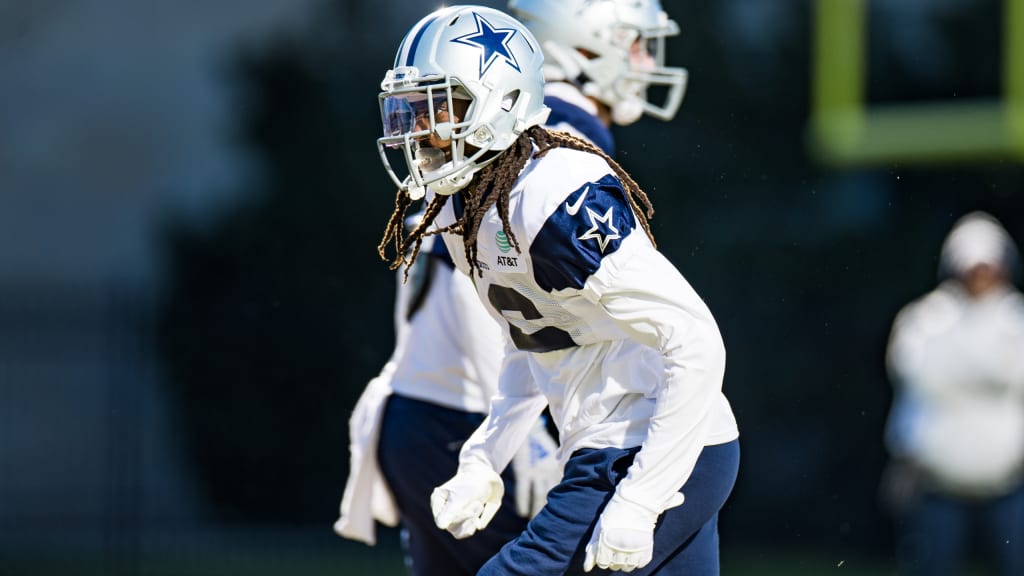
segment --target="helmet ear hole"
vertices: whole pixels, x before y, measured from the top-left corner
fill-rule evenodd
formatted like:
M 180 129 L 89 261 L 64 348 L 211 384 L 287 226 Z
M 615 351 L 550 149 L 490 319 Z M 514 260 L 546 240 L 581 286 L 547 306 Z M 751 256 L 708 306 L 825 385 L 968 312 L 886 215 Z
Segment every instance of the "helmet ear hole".
M 502 99 L 501 106 L 503 111 L 507 112 L 511 111 L 519 99 L 520 94 L 520 90 L 516 89 L 505 94 Z

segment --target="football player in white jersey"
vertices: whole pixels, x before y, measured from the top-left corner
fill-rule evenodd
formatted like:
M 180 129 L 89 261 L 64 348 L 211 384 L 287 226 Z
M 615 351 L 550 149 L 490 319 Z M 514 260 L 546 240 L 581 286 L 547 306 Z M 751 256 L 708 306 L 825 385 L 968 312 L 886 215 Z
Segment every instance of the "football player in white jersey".
M 500 546 L 524 529 L 526 520 L 544 504 L 546 491 L 560 479 L 560 469 L 553 456 L 554 443 L 541 427 L 532 431 L 528 444 L 519 450 L 503 476 L 507 498 L 515 495 L 515 509 L 507 503 L 482 535 L 457 542 L 434 525 L 427 497 L 432 489 L 457 471 L 457 449 L 487 413 L 487 401 L 496 390 L 498 368 L 503 352 L 500 328 L 486 312 L 466 275 L 455 270 L 442 242 L 438 241 L 413 268 L 410 281 L 398 284 L 396 302 L 396 348 L 389 362 L 363 393 L 351 419 L 352 462 L 336 531 L 344 537 L 374 543 L 374 519 L 389 524 L 401 521 L 408 565 L 415 576 L 473 574 Z M 664 120 L 672 119 L 681 98 L 672 98 L 673 106 L 660 107 L 644 102 L 646 84 L 671 84 L 680 97 L 686 72 L 662 67 L 663 37 L 677 32 L 678 27 L 666 17 L 657 0 L 607 0 L 595 3 L 576 0 L 551 0 L 541 3 L 526 1 L 510 3 L 513 14 L 518 7 L 531 17 L 525 22 L 538 39 L 544 39 L 546 58 L 551 61 L 549 50 L 562 59 L 561 49 L 592 56 L 577 66 L 568 61 L 546 67 L 545 103 L 553 110 L 547 126 L 587 138 L 612 155 L 614 147 L 610 127 L 613 107 L 618 125 L 633 123 L 639 114 L 624 120 L 622 110 L 645 111 Z M 570 12 L 578 27 L 552 25 Z M 420 474 L 423 460 L 431 461 L 430 474 Z M 377 496 L 378 510 L 374 515 L 368 494 Z M 407 347 L 409 338 L 427 345 Z M 406 225 L 418 223 L 417 217 L 406 218 Z M 416 442 L 409 441 L 409 431 L 415 431 Z
M 722 387 L 726 352 L 711 312 L 675 267 L 656 250 L 647 222 L 654 209 L 636 182 L 598 147 L 568 134 L 542 128 L 550 110 L 543 103 L 543 59 L 538 42 L 520 22 L 497 10 L 472 5 L 439 9 L 418 22 L 403 39 L 380 96 L 384 135 L 377 143 L 387 171 L 400 189 L 380 247 L 394 245 L 393 266 L 415 263 L 426 234 L 440 233 L 456 265 L 473 277 L 476 291 L 503 328 L 508 342 L 497 391 L 486 418 L 460 450 L 458 472 L 431 494 L 435 523 L 461 540 L 486 527 L 503 504 L 504 486 L 500 476 L 546 406 L 560 433 L 561 482 L 548 493 L 547 503 L 522 532 L 479 570 L 479 575 L 577 574 L 597 568 L 652 574 L 718 574 L 718 512 L 732 490 L 739 464 L 738 429 Z M 430 189 L 423 221 L 406 236 L 401 225 L 407 208 Z
M 665 66 L 665 39 L 679 34 L 679 27 L 665 12 L 657 0 L 510 0 L 508 7 L 511 14 L 525 25 L 540 44 L 544 55 L 545 103 L 551 110 L 545 126 L 586 138 L 610 155 L 615 156 L 611 125 L 626 126 L 634 123 L 644 114 L 667 122 L 674 117 L 682 101 L 687 81 L 687 71 L 682 68 Z M 659 102 L 652 101 L 652 87 L 663 88 L 664 98 Z

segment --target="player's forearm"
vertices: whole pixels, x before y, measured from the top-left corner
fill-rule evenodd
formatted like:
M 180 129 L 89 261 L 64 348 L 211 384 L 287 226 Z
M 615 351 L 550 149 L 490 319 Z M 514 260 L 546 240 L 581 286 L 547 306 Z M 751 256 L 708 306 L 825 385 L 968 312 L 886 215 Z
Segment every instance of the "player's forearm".
M 460 466 L 484 465 L 499 473 L 503 471 L 525 440 L 546 405 L 546 399 L 538 394 L 530 396 L 512 397 L 497 396 L 492 400 L 490 412 L 483 422 L 464 444 L 459 456 Z

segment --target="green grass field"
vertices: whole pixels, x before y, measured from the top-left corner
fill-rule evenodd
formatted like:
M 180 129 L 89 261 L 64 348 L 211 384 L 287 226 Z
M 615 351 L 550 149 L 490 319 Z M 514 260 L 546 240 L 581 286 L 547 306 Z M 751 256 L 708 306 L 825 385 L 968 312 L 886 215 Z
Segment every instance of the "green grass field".
M 378 545 L 374 547 L 336 537 L 328 526 L 265 529 L 210 527 L 191 529 L 178 528 L 132 534 L 122 532 L 88 540 L 72 534 L 47 534 L 53 544 L 48 546 L 0 546 L 0 576 L 407 576 L 399 547 L 397 529 L 381 529 L 378 533 Z M 740 547 L 725 541 L 721 553 L 721 576 L 899 576 L 892 559 L 874 557 L 856 549 L 832 552 L 808 548 Z M 960 576 L 980 576 L 986 573 L 977 568 Z
M 188 558 L 78 559 L 21 561 L 0 566 L 0 576 L 105 576 L 122 575 L 157 576 L 407 576 L 399 557 L 383 549 L 346 549 L 333 552 L 316 551 L 304 554 L 284 555 L 260 550 L 234 551 L 229 554 Z M 777 555 L 722 551 L 722 576 L 819 576 L 832 574 L 846 576 L 883 576 L 897 574 L 893 568 L 860 560 L 835 560 L 813 554 L 788 553 Z
M 0 576 L 362 576 L 407 576 L 399 550 L 397 532 L 384 529 L 379 535 L 379 545 L 372 547 L 338 538 L 327 528 L 310 530 L 305 528 L 296 530 L 252 531 L 231 531 L 199 534 L 178 532 L 132 539 L 98 552 L 44 551 L 18 554 L 14 557 L 0 557 Z M 830 554 L 812 550 L 738 549 L 725 546 L 721 555 L 723 576 L 896 576 L 895 567 L 881 560 L 872 560 L 854 555 Z

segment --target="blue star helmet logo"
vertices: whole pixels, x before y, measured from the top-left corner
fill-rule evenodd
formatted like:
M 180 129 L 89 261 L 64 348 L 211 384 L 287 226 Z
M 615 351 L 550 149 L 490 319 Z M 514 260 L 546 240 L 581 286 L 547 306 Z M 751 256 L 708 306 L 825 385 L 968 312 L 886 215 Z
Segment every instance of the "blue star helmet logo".
M 518 31 L 514 28 L 495 28 L 479 14 L 474 12 L 474 15 L 477 31 L 452 39 L 453 42 L 475 47 L 481 49 L 479 73 L 481 79 L 494 62 L 500 57 L 516 71 L 520 73 L 520 68 L 516 58 L 509 47 L 509 43 Z

